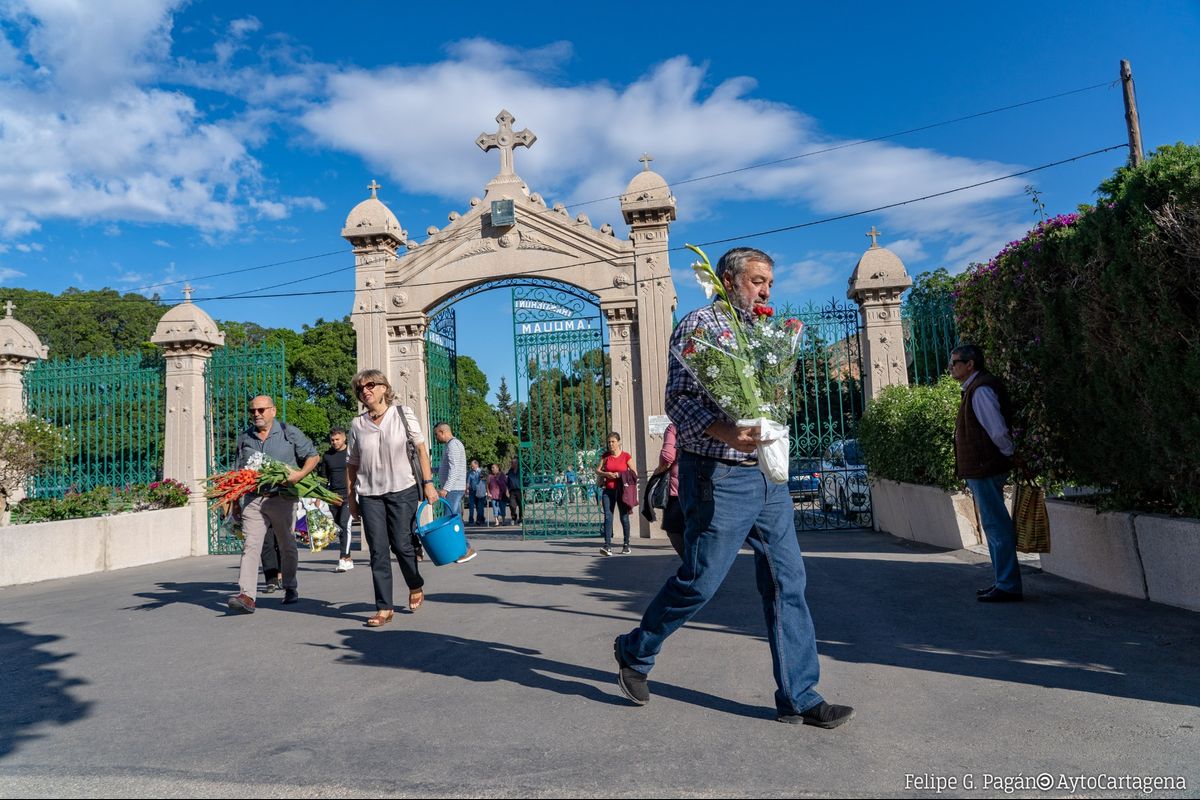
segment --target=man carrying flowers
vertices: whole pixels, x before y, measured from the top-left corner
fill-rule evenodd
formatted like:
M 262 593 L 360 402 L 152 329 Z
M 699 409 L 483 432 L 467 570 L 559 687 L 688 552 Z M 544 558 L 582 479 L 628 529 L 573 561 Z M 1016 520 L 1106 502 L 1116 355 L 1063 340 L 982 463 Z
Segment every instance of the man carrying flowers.
M 245 540 L 239 575 L 240 593 L 228 599 L 229 607 L 248 614 L 255 611 L 257 579 L 260 565 L 262 544 L 270 528 L 280 549 L 285 605 L 299 600 L 297 579 L 298 551 L 292 531 L 295 518 L 296 498 L 273 488 L 257 490 L 247 495 L 241 510 Z M 294 487 L 307 477 L 319 463 L 319 457 L 311 440 L 296 427 L 277 422 L 275 402 L 268 396 L 256 396 L 250 403 L 251 424 L 238 438 L 236 445 L 238 467 L 243 469 L 255 454 L 289 465 L 286 482 Z
M 805 570 L 795 531 L 793 507 L 786 482 L 778 483 L 758 465 L 762 427 L 736 422 L 743 416 L 771 418 L 779 398 L 770 382 L 771 358 L 779 359 L 776 350 L 757 344 L 748 329 L 771 316 L 770 300 L 774 263 L 768 255 L 754 248 L 733 248 L 721 258 L 714 273 L 706 258 L 694 268 L 712 304 L 685 315 L 673 333 L 666 393 L 666 411 L 678 430 L 679 498 L 685 521 L 682 565 L 647 608 L 638 628 L 614 640 L 614 653 L 619 666 L 618 683 L 624 695 L 640 706 L 650 701 L 647 677 L 667 637 L 693 617 L 718 590 L 744 542 L 753 548 L 777 686 L 775 698 L 778 721 L 833 729 L 852 717 L 852 707 L 828 704 L 816 690 L 819 674 L 815 632 L 805 598 Z M 724 353 L 721 361 L 688 369 L 683 362 L 707 347 Z M 759 339 L 786 338 L 773 331 L 794 328 L 793 349 L 800 328 L 785 321 L 776 328 L 764 328 Z M 713 375 L 699 378 L 694 369 L 706 374 L 711 366 Z M 761 358 L 747 354 L 758 347 Z

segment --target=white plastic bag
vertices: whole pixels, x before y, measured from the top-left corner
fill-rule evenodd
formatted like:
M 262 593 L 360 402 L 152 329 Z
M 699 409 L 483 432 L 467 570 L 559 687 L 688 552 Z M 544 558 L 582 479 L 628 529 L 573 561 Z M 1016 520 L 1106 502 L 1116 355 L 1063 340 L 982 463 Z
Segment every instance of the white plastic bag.
M 764 417 L 750 420 L 738 420 L 736 424 L 740 426 L 756 426 L 760 428 L 760 442 L 758 446 L 758 464 L 762 472 L 775 484 L 786 484 L 788 480 L 789 464 L 789 430 L 787 426 Z

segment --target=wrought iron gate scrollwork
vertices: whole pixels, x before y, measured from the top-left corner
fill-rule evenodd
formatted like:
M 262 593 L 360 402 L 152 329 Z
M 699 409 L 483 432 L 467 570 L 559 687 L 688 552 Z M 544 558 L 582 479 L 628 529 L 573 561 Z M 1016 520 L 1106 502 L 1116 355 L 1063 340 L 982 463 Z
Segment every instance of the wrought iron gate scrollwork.
M 609 417 L 609 373 L 602 317 L 595 299 L 587 298 L 571 287 L 540 284 L 515 287 L 512 292 L 516 380 L 517 420 L 523 531 L 525 538 L 583 537 L 600 535 L 603 520 L 594 470 L 603 450 Z

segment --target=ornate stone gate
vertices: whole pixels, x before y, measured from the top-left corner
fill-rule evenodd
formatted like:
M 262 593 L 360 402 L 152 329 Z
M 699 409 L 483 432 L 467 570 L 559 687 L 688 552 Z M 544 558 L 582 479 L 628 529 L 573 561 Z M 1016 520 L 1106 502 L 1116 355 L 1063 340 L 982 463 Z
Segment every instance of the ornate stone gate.
M 351 210 L 341 235 L 351 242 L 356 260 L 356 289 L 352 318 L 357 335 L 359 368 L 383 368 L 403 402 L 414 407 L 422 419 L 428 419 L 426 336 L 431 312 L 455 296 L 487 283 L 518 277 L 556 280 L 596 296 L 608 328 L 611 365 L 611 428 L 622 432 L 644 480 L 658 456 L 658 441 L 652 441 L 650 417 L 663 414 L 668 345 L 677 298 L 669 267 L 668 228 L 676 216 L 674 198 L 664 178 L 649 169 L 648 156 L 620 199 L 621 212 L 631 231 L 627 240 L 617 239 L 610 224 L 595 228 L 585 213 L 573 217 L 561 203 L 551 207 L 515 173 L 512 149 L 532 146 L 537 138 L 529 130 L 513 131 L 514 116 L 501 110 L 496 134 L 481 134 L 476 141 L 482 151 L 500 150 L 500 171 L 485 187 L 483 198 L 471 198 L 466 212 L 451 211 L 445 228 L 428 227 L 424 241 L 411 240 L 393 213 L 377 197 L 378 184 L 371 182 L 371 196 Z M 639 515 L 642 536 L 650 536 L 649 527 Z

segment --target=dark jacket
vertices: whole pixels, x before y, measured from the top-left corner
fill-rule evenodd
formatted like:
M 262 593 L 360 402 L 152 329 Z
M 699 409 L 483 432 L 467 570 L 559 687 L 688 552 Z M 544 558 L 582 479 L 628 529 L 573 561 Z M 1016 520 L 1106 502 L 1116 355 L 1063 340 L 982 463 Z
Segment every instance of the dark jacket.
M 996 393 L 1005 424 L 1011 428 L 1011 411 L 1008 394 L 1002 381 L 989 373 L 980 371 L 963 394 L 957 418 L 954 440 L 957 476 L 966 479 L 982 479 L 1006 473 L 1011 469 L 1011 460 L 1002 454 L 976 416 L 973 409 L 973 394 L 981 387 L 988 386 Z

